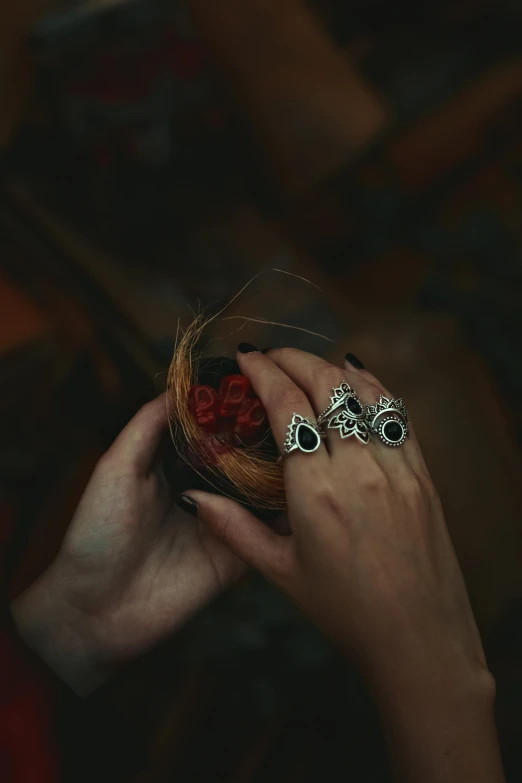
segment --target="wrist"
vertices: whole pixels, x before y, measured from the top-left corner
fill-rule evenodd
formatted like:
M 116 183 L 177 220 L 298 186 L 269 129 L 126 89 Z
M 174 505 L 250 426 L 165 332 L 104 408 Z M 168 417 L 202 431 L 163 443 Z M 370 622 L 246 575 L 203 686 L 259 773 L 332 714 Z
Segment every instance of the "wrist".
M 112 668 L 98 652 L 89 637 L 87 624 L 84 617 L 64 600 L 60 593 L 54 586 L 51 574 L 48 572 L 11 603 L 10 609 L 15 626 L 20 637 L 35 654 L 61 679 L 80 696 L 87 696 L 107 680 L 111 676 Z
M 397 682 L 393 688 L 379 689 L 376 694 L 377 704 L 392 763 L 398 778 L 405 781 L 423 781 L 427 783 L 461 783 L 472 779 L 476 783 L 504 780 L 494 717 L 495 680 L 485 666 L 468 668 L 457 666 L 433 677 L 439 667 L 431 667 L 420 678 L 404 679 L 401 687 Z
M 455 704 L 466 704 L 475 699 L 483 703 L 494 702 L 495 688 L 494 680 L 483 657 L 478 655 L 473 659 L 459 652 L 451 651 L 432 650 L 423 653 L 420 649 L 415 649 L 412 654 L 398 660 L 390 656 L 369 672 L 370 686 L 378 703 L 398 707 L 397 696 L 401 695 L 401 702 L 410 708 L 429 702 L 435 705 L 440 704 L 443 708 L 450 700 Z
M 451 722 L 485 714 L 493 711 L 495 696 L 495 682 L 493 676 L 486 667 L 470 668 L 456 666 L 442 672 L 436 667 L 428 667 L 425 671 L 418 670 L 413 676 L 400 679 L 388 687 L 379 687 L 374 693 L 379 710 L 384 719 L 391 718 L 394 723 L 406 725 L 413 723 L 421 732 L 425 721 L 428 727 L 438 720 L 447 720 L 451 715 Z

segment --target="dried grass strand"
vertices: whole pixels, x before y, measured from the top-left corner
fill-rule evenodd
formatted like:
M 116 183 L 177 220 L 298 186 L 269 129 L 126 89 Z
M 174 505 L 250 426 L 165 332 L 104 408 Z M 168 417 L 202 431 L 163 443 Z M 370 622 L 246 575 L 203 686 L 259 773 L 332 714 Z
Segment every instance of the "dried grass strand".
M 283 470 L 281 464 L 272 461 L 264 455 L 260 446 L 235 448 L 225 454 L 215 454 L 215 462 L 207 466 L 208 475 L 204 477 L 214 488 L 231 497 L 235 497 L 245 503 L 259 509 L 270 510 L 285 510 L 285 500 Z M 171 436 L 179 456 L 194 470 L 202 475 L 186 458 L 187 451 L 200 454 L 205 452 L 205 437 L 188 409 L 188 399 L 190 388 L 197 383 L 200 356 L 195 352 L 201 335 L 211 320 L 199 314 L 184 332 L 178 331 L 178 340 L 168 373 L 167 386 L 167 407 Z
M 237 448 L 223 454 L 216 454 L 214 464 L 209 464 L 206 469 L 208 474 L 204 476 L 187 458 L 187 451 L 197 454 L 205 453 L 205 436 L 188 410 L 188 398 L 191 387 L 197 383 L 200 357 L 196 350 L 202 334 L 209 324 L 221 316 L 255 280 L 268 271 L 274 271 L 300 280 L 323 292 L 319 287 L 309 280 L 286 270 L 262 270 L 251 278 L 232 298 L 226 305 L 211 317 L 206 317 L 201 313 L 194 313 L 194 319 L 186 330 L 182 330 L 178 319 L 174 355 L 168 371 L 167 384 L 167 407 L 171 436 L 179 456 L 216 489 L 224 494 L 238 499 L 258 509 L 282 511 L 286 506 L 282 464 L 273 462 L 260 446 Z M 259 318 L 249 318 L 237 315 L 226 317 L 221 320 L 243 320 L 242 328 L 249 322 L 266 324 L 294 329 L 333 342 L 328 337 L 306 329 Z

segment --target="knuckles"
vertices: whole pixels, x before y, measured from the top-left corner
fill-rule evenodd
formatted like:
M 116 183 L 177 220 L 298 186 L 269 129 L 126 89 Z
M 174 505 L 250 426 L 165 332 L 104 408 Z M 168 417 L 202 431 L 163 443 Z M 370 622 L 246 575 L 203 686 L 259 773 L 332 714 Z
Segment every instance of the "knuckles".
M 357 477 L 357 487 L 360 492 L 366 495 L 382 495 L 389 491 L 391 485 L 387 474 L 383 467 L 374 459 L 365 464 L 363 469 Z
M 285 585 L 293 576 L 295 567 L 295 556 L 290 538 L 284 542 L 276 556 L 272 560 L 269 567 L 269 573 L 267 574 L 273 582 L 281 586 Z
M 93 471 L 92 478 L 101 482 L 105 482 L 109 481 L 114 484 L 133 479 L 134 475 L 127 464 L 117 454 L 111 446 L 98 460 Z
M 113 468 L 114 461 L 114 457 L 111 451 L 110 447 L 98 460 L 95 467 L 94 474 L 98 475 L 103 474 L 109 471 Z
M 440 499 L 437 490 L 430 476 L 426 474 L 427 475 L 415 475 L 417 496 L 420 495 L 425 499 L 432 504 L 440 504 Z
M 317 488 L 315 492 L 315 502 L 321 510 L 321 515 L 336 520 L 342 520 L 347 513 L 347 509 L 346 505 L 335 491 L 331 485 L 325 483 L 324 485 Z
M 347 496 L 345 481 L 337 477 L 320 474 L 313 479 L 312 486 L 307 489 L 307 494 L 314 508 L 322 515 L 343 518 L 349 513 L 351 506 L 350 498 L 359 497 L 362 501 L 369 500 L 388 501 L 399 494 L 410 506 L 418 508 L 438 496 L 430 480 L 425 482 L 410 469 L 406 469 L 401 473 L 390 476 L 387 470 L 373 458 L 354 468 L 350 481 L 349 495 Z

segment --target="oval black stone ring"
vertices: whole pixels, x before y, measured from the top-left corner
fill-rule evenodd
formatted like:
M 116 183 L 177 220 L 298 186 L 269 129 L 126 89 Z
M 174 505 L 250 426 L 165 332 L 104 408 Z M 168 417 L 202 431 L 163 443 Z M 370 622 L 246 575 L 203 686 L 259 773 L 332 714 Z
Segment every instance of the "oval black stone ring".
M 326 409 L 318 418 L 318 423 L 321 427 L 325 422 L 328 429 L 338 429 L 342 439 L 354 436 L 363 444 L 369 444 L 370 434 L 366 418 L 366 409 L 348 383 L 344 382 L 338 387 L 333 389 L 330 405 Z
M 374 405 L 370 405 L 367 409 L 367 422 L 370 429 L 386 446 L 393 447 L 397 447 L 403 444 L 407 438 L 409 433 L 409 421 L 408 412 L 401 399 L 390 399 L 381 394 L 379 401 Z
M 318 426 L 311 420 L 298 414 L 294 413 L 291 422 L 288 426 L 288 434 L 284 444 L 281 459 L 294 451 L 299 451 L 309 454 L 318 450 L 321 444 L 321 440 L 324 436 Z

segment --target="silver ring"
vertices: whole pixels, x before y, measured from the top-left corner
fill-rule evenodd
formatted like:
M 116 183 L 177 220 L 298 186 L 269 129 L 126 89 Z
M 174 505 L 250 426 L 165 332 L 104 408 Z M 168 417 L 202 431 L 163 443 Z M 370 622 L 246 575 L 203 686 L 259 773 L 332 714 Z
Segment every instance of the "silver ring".
M 318 418 L 318 423 L 320 427 L 326 422 L 327 429 L 338 429 L 342 439 L 354 436 L 365 445 L 369 442 L 370 434 L 366 417 L 366 409 L 353 389 L 344 381 L 339 387 L 334 388 L 330 404 Z M 338 411 L 341 406 L 342 410 Z
M 291 422 L 288 426 L 288 434 L 283 447 L 282 458 L 295 451 L 300 451 L 307 454 L 312 453 L 319 449 L 321 444 L 321 440 L 324 436 L 319 427 L 311 420 L 298 414 L 294 413 Z
M 367 406 L 367 423 L 370 430 L 386 445 L 390 447 L 397 447 L 403 444 L 406 440 L 409 434 L 409 417 L 408 412 L 401 399 L 390 399 L 381 394 L 379 401 L 374 405 Z

